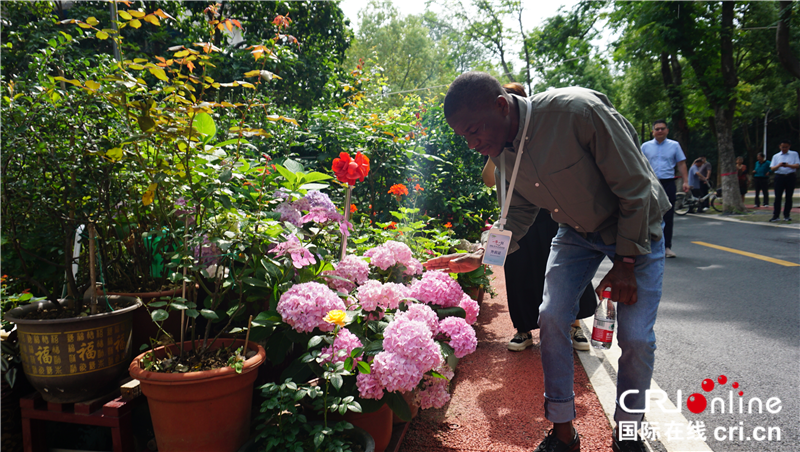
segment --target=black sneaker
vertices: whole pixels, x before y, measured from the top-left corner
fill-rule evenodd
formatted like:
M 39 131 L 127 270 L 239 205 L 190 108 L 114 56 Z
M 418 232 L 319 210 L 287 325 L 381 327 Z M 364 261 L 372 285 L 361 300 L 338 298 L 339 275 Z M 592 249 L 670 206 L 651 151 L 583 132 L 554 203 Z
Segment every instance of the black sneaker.
M 580 439 L 576 430 L 574 438 L 570 444 L 566 444 L 560 440 L 555 435 L 554 430 L 552 428 L 546 437 L 533 452 L 580 452 Z
M 782 221 L 786 222 L 790 222 L 793 220 L 790 218 L 784 218 L 784 220 Z
M 641 439 L 633 440 L 618 440 L 614 434 L 612 445 L 612 451 L 615 452 L 649 452 L 649 451 Z
M 781 220 L 777 217 L 773 217 L 773 218 L 769 220 L 769 222 L 774 223 L 778 222 Z
M 511 351 L 522 351 L 529 347 L 533 344 L 532 338 L 532 334 L 529 332 L 522 332 L 518 331 L 515 335 L 509 342 L 506 347 Z
M 590 349 L 589 343 L 583 332 L 582 328 L 578 326 L 579 327 L 571 326 L 571 338 L 573 347 L 575 350 L 586 351 Z

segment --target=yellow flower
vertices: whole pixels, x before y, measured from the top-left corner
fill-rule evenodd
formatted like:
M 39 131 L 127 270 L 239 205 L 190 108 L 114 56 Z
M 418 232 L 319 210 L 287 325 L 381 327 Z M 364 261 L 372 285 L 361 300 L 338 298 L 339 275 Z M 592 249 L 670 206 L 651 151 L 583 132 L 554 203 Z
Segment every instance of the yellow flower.
M 345 311 L 341 310 L 332 310 L 325 316 L 323 320 L 328 323 L 335 324 L 343 328 L 345 324 L 346 315 Z

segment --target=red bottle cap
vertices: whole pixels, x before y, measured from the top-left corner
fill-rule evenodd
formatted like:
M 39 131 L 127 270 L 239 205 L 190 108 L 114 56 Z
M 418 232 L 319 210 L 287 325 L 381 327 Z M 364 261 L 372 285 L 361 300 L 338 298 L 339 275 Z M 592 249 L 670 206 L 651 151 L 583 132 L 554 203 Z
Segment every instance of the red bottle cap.
M 609 288 L 607 288 L 603 290 L 602 294 L 602 298 L 605 299 L 610 299 L 611 297 L 611 289 Z

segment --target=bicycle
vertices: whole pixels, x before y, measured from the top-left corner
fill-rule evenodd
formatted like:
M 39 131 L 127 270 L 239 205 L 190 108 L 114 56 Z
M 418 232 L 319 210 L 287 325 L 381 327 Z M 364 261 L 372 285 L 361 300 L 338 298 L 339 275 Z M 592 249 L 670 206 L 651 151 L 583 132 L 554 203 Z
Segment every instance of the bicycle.
M 699 211 L 704 202 L 708 201 L 708 205 L 716 211 L 720 212 L 722 211 L 721 206 L 715 201 L 722 196 L 721 189 L 715 190 L 709 183 L 709 192 L 701 198 L 694 197 L 691 192 L 683 193 L 677 193 L 674 208 L 675 214 L 683 216 L 692 211 L 692 212 Z

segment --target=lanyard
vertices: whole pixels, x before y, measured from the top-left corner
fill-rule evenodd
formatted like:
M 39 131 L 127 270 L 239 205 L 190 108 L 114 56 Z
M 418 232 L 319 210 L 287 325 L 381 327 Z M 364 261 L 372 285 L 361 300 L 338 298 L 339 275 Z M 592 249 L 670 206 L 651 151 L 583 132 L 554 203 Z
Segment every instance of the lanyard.
M 526 111 L 526 118 L 522 136 L 519 145 L 508 191 L 508 197 L 506 192 L 505 163 L 505 154 L 501 159 L 501 205 L 502 203 L 501 217 L 499 223 L 499 229 L 503 230 L 506 223 L 506 218 L 510 206 L 511 196 L 513 193 L 515 183 L 519 168 L 524 145 L 526 141 L 527 133 L 531 115 L 531 108 L 530 101 L 526 98 L 519 97 L 525 101 Z

